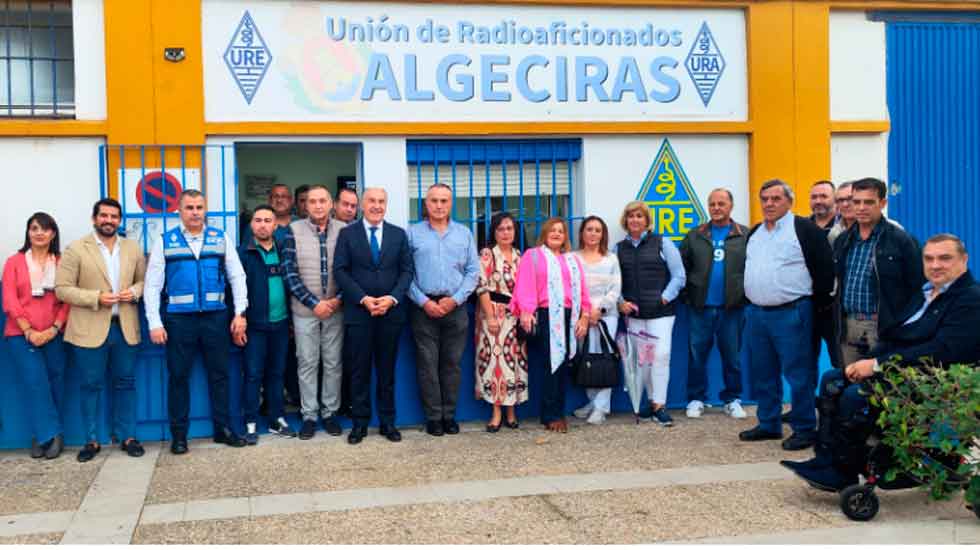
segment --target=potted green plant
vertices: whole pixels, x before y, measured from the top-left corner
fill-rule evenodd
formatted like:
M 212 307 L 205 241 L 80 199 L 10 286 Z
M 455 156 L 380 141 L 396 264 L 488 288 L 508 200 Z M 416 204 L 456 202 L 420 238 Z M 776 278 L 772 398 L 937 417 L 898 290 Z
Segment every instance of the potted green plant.
M 884 482 L 894 481 L 897 476 L 904 475 L 922 484 L 934 500 L 946 500 L 960 490 L 966 490 L 965 501 L 980 518 L 980 368 L 970 365 L 938 366 L 927 360 L 916 364 L 900 363 L 897 357 L 882 365 L 882 374 L 871 383 L 870 403 L 881 412 L 877 422 L 881 430 L 881 443 L 891 449 L 891 466 L 884 474 Z

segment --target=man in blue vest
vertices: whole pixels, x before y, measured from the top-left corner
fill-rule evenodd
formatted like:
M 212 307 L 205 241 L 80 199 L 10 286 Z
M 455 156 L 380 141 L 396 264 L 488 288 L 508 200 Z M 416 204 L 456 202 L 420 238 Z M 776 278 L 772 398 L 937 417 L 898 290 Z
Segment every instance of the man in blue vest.
M 190 401 L 189 376 L 196 356 L 200 351 L 207 372 L 214 427 L 214 441 L 236 447 L 245 446 L 245 440 L 230 427 L 228 392 L 228 357 L 232 333 L 239 340 L 246 329 L 247 290 L 245 273 L 233 244 L 221 229 L 206 226 L 206 208 L 204 196 L 198 190 L 184 190 L 179 198 L 180 225 L 167 231 L 155 242 L 148 259 L 144 298 L 151 340 L 156 345 L 166 345 L 168 373 L 168 411 L 172 436 L 171 451 L 175 454 L 186 454 Z M 231 285 L 234 301 L 234 316 L 229 329 L 225 298 L 226 284 Z M 161 320 L 161 291 L 166 293 L 166 320 Z

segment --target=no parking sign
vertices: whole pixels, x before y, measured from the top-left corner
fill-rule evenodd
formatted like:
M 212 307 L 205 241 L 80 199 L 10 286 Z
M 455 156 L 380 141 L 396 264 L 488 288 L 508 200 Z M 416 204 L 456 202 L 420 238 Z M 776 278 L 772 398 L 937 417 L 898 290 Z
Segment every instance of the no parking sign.
M 181 192 L 186 189 L 200 189 L 200 173 L 198 169 L 190 169 L 162 170 L 158 168 L 147 168 L 143 169 L 127 169 L 119 171 L 119 183 L 125 197 L 124 209 L 126 214 L 176 214 L 178 210 L 178 200 Z
M 168 169 L 148 168 L 127 169 L 118 171 L 120 194 L 123 198 L 124 216 L 124 226 L 127 237 L 136 240 L 147 250 L 149 246 L 164 230 L 172 227 L 178 223 L 179 197 L 184 189 L 200 189 L 200 169 Z M 165 223 L 164 216 L 168 218 Z

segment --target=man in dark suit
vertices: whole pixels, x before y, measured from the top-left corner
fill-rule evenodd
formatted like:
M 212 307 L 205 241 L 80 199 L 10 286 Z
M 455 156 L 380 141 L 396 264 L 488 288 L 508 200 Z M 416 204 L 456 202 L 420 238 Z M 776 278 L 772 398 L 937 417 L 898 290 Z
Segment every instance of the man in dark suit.
M 938 234 L 927 241 L 922 253 L 925 274 L 928 280 L 921 292 L 914 296 L 900 314 L 901 322 L 883 332 L 881 342 L 869 358 L 852 362 L 844 371 L 830 370 L 822 377 L 820 389 L 822 406 L 815 458 L 804 462 L 782 461 L 783 465 L 815 487 L 824 490 L 839 491 L 856 483 L 864 463 L 865 441 L 873 429 L 878 414 L 869 406 L 867 385 L 881 372 L 882 365 L 892 360 L 907 364 L 917 364 L 926 359 L 939 366 L 980 363 L 980 341 L 976 337 L 976 328 L 980 323 L 980 287 L 967 269 L 968 256 L 961 240 L 952 234 Z
M 348 437 L 349 444 L 359 444 L 366 435 L 371 415 L 370 387 L 372 362 L 377 376 L 376 403 L 380 425 L 379 433 L 392 442 L 401 441 L 401 434 L 395 427 L 394 374 L 398 339 L 407 320 L 406 293 L 413 278 L 413 260 L 404 229 L 384 221 L 387 204 L 387 192 L 379 188 L 367 188 L 362 196 L 362 220 L 345 227 L 339 234 L 334 257 L 334 274 L 344 297 L 345 348 L 350 350 L 351 394 L 353 428 Z

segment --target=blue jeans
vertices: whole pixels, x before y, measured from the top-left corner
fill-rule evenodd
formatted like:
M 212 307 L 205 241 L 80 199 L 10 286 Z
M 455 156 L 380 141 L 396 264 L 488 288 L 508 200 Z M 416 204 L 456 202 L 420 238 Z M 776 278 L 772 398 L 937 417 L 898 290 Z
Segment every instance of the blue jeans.
M 751 305 L 746 308 L 746 339 L 751 357 L 750 366 L 754 397 L 758 400 L 757 415 L 760 428 L 772 432 L 781 432 L 782 380 L 784 375 L 790 387 L 792 408 L 790 424 L 794 432 L 802 434 L 812 432 L 816 429 L 814 374 L 815 364 L 812 359 L 813 318 L 812 303 L 808 297 L 777 309 Z
M 108 367 L 112 382 L 112 435 L 122 441 L 136 437 L 136 393 L 134 367 L 137 346 L 131 346 L 126 342 L 118 323 L 112 322 L 110 326 L 106 341 L 98 348 L 86 348 L 72 345 L 75 361 L 81 375 L 81 403 L 82 423 L 87 442 L 97 442 L 97 416 L 98 404 L 105 384 L 106 368 Z
M 739 359 L 740 342 L 744 316 L 743 308 L 704 307 L 701 311 L 690 307 L 690 357 L 688 374 L 687 393 L 688 400 L 707 401 L 707 363 L 712 346 L 716 343 L 721 357 L 724 387 L 719 396 L 724 403 L 728 403 L 740 397 L 742 392 Z
M 268 417 L 273 420 L 283 416 L 283 379 L 287 360 L 289 336 L 287 320 L 275 324 L 272 330 L 259 330 L 249 327 L 246 332 L 247 340 L 244 350 L 244 373 L 243 398 L 244 422 L 249 423 L 256 423 L 258 419 L 260 387 L 264 386 Z
M 63 434 L 62 417 L 64 390 L 64 373 L 66 357 L 61 333 L 41 348 L 36 347 L 23 336 L 12 336 L 7 339 L 16 370 L 21 383 L 31 420 L 31 434 L 40 443 L 47 442 L 59 434 Z

